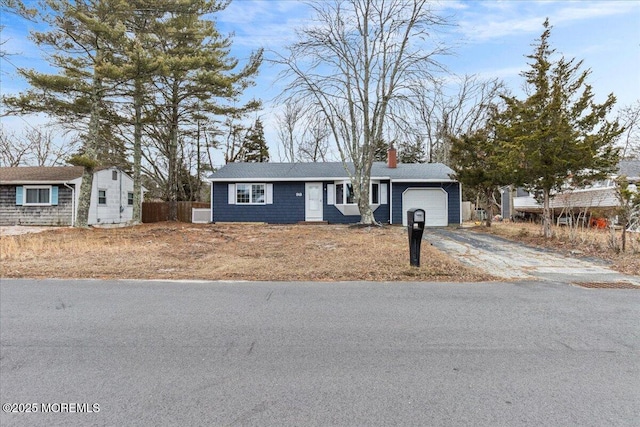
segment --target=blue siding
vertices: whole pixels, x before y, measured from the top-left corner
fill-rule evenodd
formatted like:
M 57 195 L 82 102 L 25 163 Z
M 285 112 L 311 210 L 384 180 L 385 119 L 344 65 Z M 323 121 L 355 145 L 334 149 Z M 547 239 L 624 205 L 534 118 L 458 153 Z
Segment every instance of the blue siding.
M 228 204 L 228 183 L 214 183 L 212 198 L 213 222 L 264 222 L 277 224 L 296 223 L 305 219 L 305 203 L 304 194 L 305 186 L 304 182 L 278 182 L 273 184 L 273 204 L 257 205 L 242 205 Z M 302 196 L 295 195 L 302 194 Z
M 461 223 L 460 218 L 460 185 L 457 183 L 393 183 L 393 191 L 392 198 L 393 204 L 393 224 L 402 224 L 402 195 L 405 190 L 409 188 L 442 188 L 447 192 L 448 198 L 448 221 L 449 225 L 458 225 Z
M 304 195 L 305 187 L 305 182 L 273 182 L 273 204 L 257 205 L 242 205 L 228 204 L 228 183 L 216 183 L 212 187 L 212 222 L 264 222 L 278 224 L 296 223 L 305 220 L 305 199 Z M 360 215 L 343 215 L 335 206 L 327 204 L 327 185 L 334 183 L 330 182 L 323 182 L 324 203 L 323 220 L 332 223 L 357 223 L 360 219 Z M 389 223 L 389 204 L 378 206 L 374 214 L 375 219 L 382 223 Z M 386 190 L 390 191 L 389 184 Z M 388 194 L 388 200 L 392 199 Z
M 212 222 L 263 222 L 277 224 L 283 224 L 296 223 L 305 220 L 305 182 L 273 182 L 273 204 L 259 205 L 242 205 L 228 204 L 228 183 L 214 182 L 212 188 Z M 428 187 L 433 188 L 442 188 L 448 193 L 448 218 L 449 224 L 460 224 L 460 188 L 458 183 L 413 183 L 391 184 L 387 182 L 388 199 L 389 203 L 378 207 L 374 213 L 376 220 L 381 223 L 390 223 L 390 203 L 393 203 L 393 224 L 402 224 L 402 192 L 408 188 Z M 327 185 L 334 182 L 323 182 L 324 202 L 323 219 L 330 223 L 341 223 L 345 224 L 356 223 L 361 219 L 359 215 L 344 216 L 335 206 L 327 204 Z

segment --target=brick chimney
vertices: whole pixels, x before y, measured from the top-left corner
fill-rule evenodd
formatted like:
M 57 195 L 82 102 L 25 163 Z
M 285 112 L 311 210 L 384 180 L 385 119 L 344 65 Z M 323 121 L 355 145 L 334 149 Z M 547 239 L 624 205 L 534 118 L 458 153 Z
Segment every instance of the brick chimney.
M 396 150 L 393 145 L 394 144 L 390 144 L 390 146 L 387 153 L 388 153 L 388 160 L 387 164 L 389 168 L 396 168 L 397 166 L 397 154 Z

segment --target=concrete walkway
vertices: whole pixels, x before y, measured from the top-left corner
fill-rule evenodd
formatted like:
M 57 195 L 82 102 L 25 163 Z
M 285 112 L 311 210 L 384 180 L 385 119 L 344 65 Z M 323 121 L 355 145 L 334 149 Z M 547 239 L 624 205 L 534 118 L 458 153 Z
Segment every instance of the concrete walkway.
M 428 229 L 424 235 L 424 239 L 435 247 L 464 263 L 480 268 L 497 277 L 509 280 L 543 280 L 566 283 L 617 283 L 622 282 L 640 286 L 640 277 L 623 274 L 610 269 L 604 262 L 598 260 L 570 257 L 553 251 L 536 248 L 487 234 L 474 232 L 467 229 Z

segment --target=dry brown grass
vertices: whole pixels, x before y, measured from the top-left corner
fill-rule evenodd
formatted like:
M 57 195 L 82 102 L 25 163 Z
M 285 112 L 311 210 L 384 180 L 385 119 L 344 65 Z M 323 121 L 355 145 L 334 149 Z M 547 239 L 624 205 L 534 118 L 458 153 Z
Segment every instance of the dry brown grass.
M 543 247 L 574 255 L 601 259 L 611 263 L 611 267 L 620 272 L 629 274 L 640 275 L 640 233 L 627 233 L 626 252 L 620 252 L 621 238 L 621 230 L 615 230 L 615 237 L 612 238 L 612 232 L 608 229 L 601 229 L 577 227 L 553 226 L 553 237 L 549 239 L 543 238 L 540 224 L 524 223 L 514 223 L 504 222 L 502 223 L 495 223 L 489 228 L 481 227 L 483 231 L 536 246 Z
M 126 228 L 106 229 L 63 229 L 17 236 L 2 236 L 0 243 L 1 277 L 58 278 L 201 279 L 206 280 L 340 281 L 355 280 L 390 281 L 491 281 L 491 277 L 453 260 L 425 242 L 422 247 L 420 268 L 410 267 L 408 259 L 408 247 L 406 230 L 400 226 L 357 228 L 340 225 L 297 225 L 285 226 L 263 225 L 201 225 L 177 223 L 155 223 Z

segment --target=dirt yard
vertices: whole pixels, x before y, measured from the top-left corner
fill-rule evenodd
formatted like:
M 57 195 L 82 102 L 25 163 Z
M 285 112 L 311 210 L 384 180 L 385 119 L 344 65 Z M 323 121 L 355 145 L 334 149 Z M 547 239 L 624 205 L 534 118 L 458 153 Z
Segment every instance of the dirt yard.
M 156 223 L 124 228 L 100 229 L 79 229 L 65 228 L 44 231 L 37 234 L 9 235 L 3 232 L 0 243 L 0 276 L 16 278 L 85 278 L 242 280 L 279 281 L 297 280 L 306 281 L 345 281 L 360 280 L 383 281 L 478 281 L 492 280 L 490 276 L 460 264 L 423 241 L 420 268 L 410 267 L 406 229 L 395 226 L 358 228 L 341 225 L 201 225 L 178 223 Z

